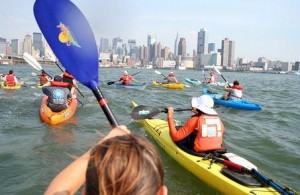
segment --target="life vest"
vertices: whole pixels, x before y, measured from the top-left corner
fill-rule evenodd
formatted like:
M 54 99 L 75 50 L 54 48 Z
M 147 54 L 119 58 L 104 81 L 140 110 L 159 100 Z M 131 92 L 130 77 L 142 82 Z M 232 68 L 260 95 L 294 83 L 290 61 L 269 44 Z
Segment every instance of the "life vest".
M 175 74 L 171 73 L 170 74 L 169 72 L 168 77 L 175 77 Z
M 238 98 L 238 99 L 242 98 L 242 94 L 243 86 L 238 85 L 234 85 L 231 87 L 233 90 L 233 91 L 229 93 L 229 98 L 233 99 Z
M 224 131 L 224 126 L 218 115 L 209 115 L 203 114 L 199 117 L 198 122 L 198 131 L 197 136 L 194 142 L 194 150 L 197 152 L 203 152 L 212 150 L 223 149 L 222 146 L 223 136 L 225 129 Z
M 15 86 L 16 85 L 15 78 L 14 74 L 10 74 L 6 75 L 6 85 L 9 86 Z
M 74 79 L 74 76 L 66 72 L 64 72 L 62 76 L 63 77 Z
M 49 80 L 48 79 L 48 75 L 43 73 L 39 75 L 40 83 L 40 85 L 42 85 L 46 84 Z
M 129 85 L 130 83 L 133 79 L 133 77 L 129 75 L 124 75 L 120 78 L 120 82 L 121 80 L 124 85 Z
M 62 87 L 68 87 L 69 85 L 69 83 L 56 81 L 51 81 L 50 84 L 51 82 L 51 86 Z

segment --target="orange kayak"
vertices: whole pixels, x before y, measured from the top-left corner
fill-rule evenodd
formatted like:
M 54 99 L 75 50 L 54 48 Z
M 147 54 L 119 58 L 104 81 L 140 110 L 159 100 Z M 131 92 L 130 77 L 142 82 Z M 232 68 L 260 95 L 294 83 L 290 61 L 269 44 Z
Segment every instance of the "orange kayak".
M 47 105 L 47 101 L 48 97 L 46 96 L 45 96 L 42 101 L 39 114 L 42 121 L 51 125 L 55 125 L 66 121 L 73 117 L 76 112 L 78 106 L 78 102 L 77 99 L 72 99 L 70 103 L 68 108 L 59 112 L 53 112 Z

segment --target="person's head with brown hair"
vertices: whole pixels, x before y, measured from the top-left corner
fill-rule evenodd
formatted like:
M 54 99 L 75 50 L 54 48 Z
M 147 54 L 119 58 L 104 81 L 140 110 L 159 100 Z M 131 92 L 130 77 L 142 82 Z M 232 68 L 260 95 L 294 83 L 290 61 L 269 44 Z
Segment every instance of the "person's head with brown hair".
M 90 195 L 149 195 L 166 194 L 167 190 L 164 184 L 164 173 L 162 164 L 159 155 L 154 147 L 146 138 L 132 134 L 127 134 L 129 135 L 118 136 L 108 139 L 97 145 L 92 149 L 86 173 L 86 179 L 85 194 Z

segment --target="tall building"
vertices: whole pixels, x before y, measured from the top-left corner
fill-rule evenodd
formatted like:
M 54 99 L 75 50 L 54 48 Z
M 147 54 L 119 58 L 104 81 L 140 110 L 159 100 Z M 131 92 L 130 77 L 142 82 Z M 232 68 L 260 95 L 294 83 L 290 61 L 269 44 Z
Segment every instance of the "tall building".
M 30 54 L 32 54 L 32 36 L 28 34 L 27 35 L 26 34 L 23 42 L 22 53 L 26 52 Z
M 205 66 L 203 59 L 202 61 L 202 56 L 206 53 L 207 49 L 206 50 L 207 46 L 207 30 L 204 28 L 203 28 L 199 30 L 201 31 L 199 32 L 198 32 L 197 49 L 197 67 L 198 69 L 204 67 L 204 64 Z
M 1 38 L 0 36 L 0 55 L 6 55 L 6 46 L 7 48 L 6 44 L 7 46 L 7 42 L 5 38 Z
M 230 41 L 228 38 L 224 38 L 226 39 L 222 40 L 221 57 L 221 66 L 223 66 L 225 68 L 231 67 L 231 69 L 234 65 L 234 61 L 235 47 L 235 43 L 234 41 Z
M 13 56 L 17 56 L 19 53 L 18 49 L 19 51 L 19 43 L 18 39 L 12 39 L 11 42 L 11 51 Z
M 186 56 L 186 42 L 185 38 L 180 38 L 180 40 L 178 46 L 178 55 L 182 55 L 180 56 L 184 57 Z
M 178 31 L 177 34 L 174 45 L 174 55 L 176 58 L 177 54 L 178 40 Z
M 215 43 L 208 43 L 208 53 L 214 53 L 215 51 Z
M 33 38 L 32 45 L 34 49 L 39 51 L 39 57 L 41 57 L 45 56 L 44 43 L 43 45 L 42 33 L 40 33 L 34 32 L 33 34 Z
M 151 48 L 149 47 L 154 44 L 157 40 L 156 41 L 156 36 L 153 34 L 149 34 L 147 38 L 147 47 Z
M 128 40 L 129 51 L 129 55 L 133 58 L 136 59 L 138 55 L 138 50 L 136 44 L 136 40 L 132 39 L 130 40 Z
M 99 52 L 101 53 L 104 52 L 108 52 L 109 48 L 109 40 L 106 38 L 100 38 Z

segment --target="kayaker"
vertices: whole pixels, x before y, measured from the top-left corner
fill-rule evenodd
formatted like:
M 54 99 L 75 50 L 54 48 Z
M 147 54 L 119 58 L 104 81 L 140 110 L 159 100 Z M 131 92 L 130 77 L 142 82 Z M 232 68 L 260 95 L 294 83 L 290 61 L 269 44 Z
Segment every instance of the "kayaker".
M 173 118 L 174 111 L 173 107 L 168 107 L 168 118 L 167 118 L 169 126 L 171 138 L 176 142 L 181 145 L 183 145 L 190 150 L 194 150 L 196 152 L 205 152 L 215 150 L 222 150 L 222 143 L 224 131 L 224 126 L 217 113 L 213 108 L 214 104 L 213 99 L 207 95 L 203 95 L 199 97 L 193 97 L 191 101 L 193 115 L 182 127 L 177 130 L 174 121 L 174 116 Z
M 76 98 L 75 91 L 77 87 L 78 89 L 78 85 L 77 82 L 74 77 L 74 76 L 70 74 L 66 69 L 61 75 L 61 76 L 63 80 L 63 82 L 65 82 L 69 84 L 68 87 L 68 88 L 70 91 L 73 97 Z
M 69 84 L 65 82 L 63 82 L 62 77 L 57 75 L 58 76 L 55 76 L 53 81 L 50 82 L 50 86 L 46 86 L 42 88 L 43 93 L 47 96 L 48 96 L 47 105 L 53 112 L 59 112 L 67 108 L 68 107 L 69 99 L 73 96 L 70 94 L 70 90 L 67 88 Z
M 168 81 L 166 82 L 168 83 L 178 83 L 178 81 L 174 73 L 172 72 L 170 72 L 167 76 L 167 77 L 163 79 Z
M 209 73 L 209 77 L 210 76 L 206 81 L 206 83 L 217 83 L 218 78 L 214 71 L 212 69 Z
M 39 77 L 40 82 L 39 85 L 42 86 L 47 84 L 51 81 L 51 77 L 43 70 L 40 71 L 42 72 L 38 75 Z
M 134 81 L 134 77 L 132 76 L 125 70 L 123 75 L 122 76 L 119 80 L 120 81 L 121 81 L 123 85 L 130 85 L 131 82 Z
M 8 74 L 5 75 L 3 79 L 4 81 L 4 85 L 7 86 L 16 86 L 18 82 L 18 81 L 15 75 L 13 70 L 9 70 Z
M 46 195 L 61 194 L 75 194 L 81 187 L 85 183 L 81 194 L 96 195 L 102 194 L 127 195 L 138 195 L 142 194 L 157 195 L 167 195 L 167 189 L 164 183 L 164 172 L 162 163 L 158 153 L 150 141 L 144 137 L 132 133 L 124 126 L 119 126 L 114 128 L 101 140 L 97 144 L 97 145 L 75 160 L 57 175 L 52 181 L 44 194 Z
M 243 86 L 239 85 L 239 83 L 236 79 L 233 83 L 233 85 L 231 88 L 228 82 L 226 82 L 224 86 L 224 90 L 228 92 L 224 95 L 223 99 L 227 100 L 231 99 L 235 100 L 236 99 L 241 99 L 243 94 L 242 91 L 244 88 Z

